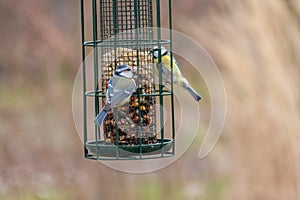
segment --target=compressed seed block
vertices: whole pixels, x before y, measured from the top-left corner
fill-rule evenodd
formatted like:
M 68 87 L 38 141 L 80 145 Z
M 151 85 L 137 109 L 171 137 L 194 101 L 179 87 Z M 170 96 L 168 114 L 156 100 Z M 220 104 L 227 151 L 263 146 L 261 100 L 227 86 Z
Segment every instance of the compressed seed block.
M 115 144 L 117 143 L 127 145 L 136 145 L 140 143 L 145 144 L 150 144 L 157 143 L 157 138 L 155 126 L 155 97 L 146 95 L 154 94 L 154 68 L 151 54 L 149 53 L 147 49 L 141 49 L 135 50 L 128 48 L 117 48 L 102 55 L 101 63 L 102 71 L 99 82 L 99 86 L 101 84 L 103 91 L 107 91 L 108 82 L 114 72 L 114 69 L 118 66 L 124 64 L 130 65 L 132 67 L 134 74 L 134 79 L 137 86 L 136 90 L 131 97 L 129 103 L 115 109 L 107 115 L 103 123 L 104 131 L 104 138 L 106 143 L 111 144 Z M 101 102 L 104 104 L 106 99 L 104 97 Z M 118 131 L 118 139 L 117 136 L 117 129 Z

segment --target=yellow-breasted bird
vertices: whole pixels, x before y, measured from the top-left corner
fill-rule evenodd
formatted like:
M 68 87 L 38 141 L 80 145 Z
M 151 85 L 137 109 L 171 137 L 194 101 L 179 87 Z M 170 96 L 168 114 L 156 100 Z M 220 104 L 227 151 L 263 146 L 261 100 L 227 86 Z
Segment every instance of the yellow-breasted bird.
M 172 60 L 173 64 L 172 66 L 173 68 L 173 83 L 177 85 L 182 87 L 188 91 L 196 101 L 200 101 L 201 97 L 192 87 L 184 76 L 182 75 L 179 64 L 174 57 L 171 59 L 171 56 L 169 52 L 162 46 L 161 47 L 161 62 L 162 70 L 161 68 L 163 81 L 168 84 L 172 83 L 171 82 L 171 60 Z M 159 49 L 156 45 L 153 49 L 153 52 L 154 62 L 156 65 L 157 69 L 157 73 L 159 72 L 158 65 Z

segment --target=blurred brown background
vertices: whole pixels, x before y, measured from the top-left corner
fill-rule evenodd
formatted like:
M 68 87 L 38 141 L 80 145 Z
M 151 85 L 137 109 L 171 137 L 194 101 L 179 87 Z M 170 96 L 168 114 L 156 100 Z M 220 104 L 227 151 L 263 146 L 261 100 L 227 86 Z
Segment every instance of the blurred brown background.
M 197 139 L 187 153 L 171 166 L 158 172 L 144 175 L 136 175 L 121 173 L 106 167 L 98 162 L 83 159 L 81 142 L 76 132 L 72 118 L 71 97 L 74 78 L 81 62 L 81 46 L 79 1 L 69 0 L 12 1 L 0 0 L 0 37 L 1 41 L 0 60 L 0 199 L 133 199 L 202 199 L 206 200 L 259 199 L 292 200 L 300 199 L 300 175 L 298 171 L 300 162 L 300 95 L 299 91 L 300 79 L 300 0 L 274 0 L 270 1 L 250 0 L 192 0 L 188 1 L 174 0 L 174 28 L 194 38 L 206 48 L 217 64 L 224 78 L 227 96 L 227 113 L 226 122 L 222 136 L 213 152 L 204 160 L 198 160 L 197 155 L 201 141 Z

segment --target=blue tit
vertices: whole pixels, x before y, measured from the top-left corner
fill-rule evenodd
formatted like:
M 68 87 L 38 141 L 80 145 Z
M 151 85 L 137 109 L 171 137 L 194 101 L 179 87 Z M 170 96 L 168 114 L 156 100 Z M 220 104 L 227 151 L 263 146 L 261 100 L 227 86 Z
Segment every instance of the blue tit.
M 111 112 L 113 108 L 121 106 L 128 102 L 129 102 L 131 96 L 135 90 L 136 86 L 135 82 L 133 79 L 133 73 L 132 69 L 129 65 L 123 64 L 125 65 L 120 65 L 115 71 L 113 76 L 112 76 L 108 82 L 108 87 L 106 95 L 106 100 L 105 104 L 97 116 L 95 117 L 94 122 L 96 125 L 101 126 L 101 125 L 110 110 Z
M 196 101 L 200 101 L 201 97 L 191 86 L 185 77 L 182 75 L 179 64 L 173 56 L 172 60 L 170 54 L 165 48 L 161 46 L 161 61 L 162 67 L 161 72 L 162 70 L 162 76 L 163 80 L 166 84 L 170 84 L 171 82 L 171 59 L 173 63 L 173 83 L 177 85 L 182 87 L 188 91 Z M 154 64 L 155 63 L 157 68 L 156 73 L 160 72 L 159 71 L 158 66 L 159 49 L 156 45 L 153 49 Z

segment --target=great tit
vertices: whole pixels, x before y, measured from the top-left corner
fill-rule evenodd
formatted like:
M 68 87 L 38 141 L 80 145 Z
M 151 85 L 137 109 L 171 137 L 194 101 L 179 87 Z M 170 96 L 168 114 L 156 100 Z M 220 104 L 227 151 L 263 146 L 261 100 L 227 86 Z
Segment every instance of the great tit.
M 177 85 L 182 87 L 188 91 L 196 101 L 200 101 L 201 97 L 192 87 L 184 76 L 182 75 L 179 64 L 174 57 L 171 59 L 171 56 L 167 49 L 162 46 L 161 47 L 160 49 L 161 53 L 161 68 L 163 81 L 168 84 L 172 83 L 171 82 L 171 61 L 172 59 L 173 66 L 172 64 L 173 70 L 173 83 Z M 153 47 L 153 52 L 154 62 L 156 65 L 156 72 L 158 73 L 159 71 L 158 66 L 159 68 L 158 61 L 159 54 L 159 50 L 158 46 Z

